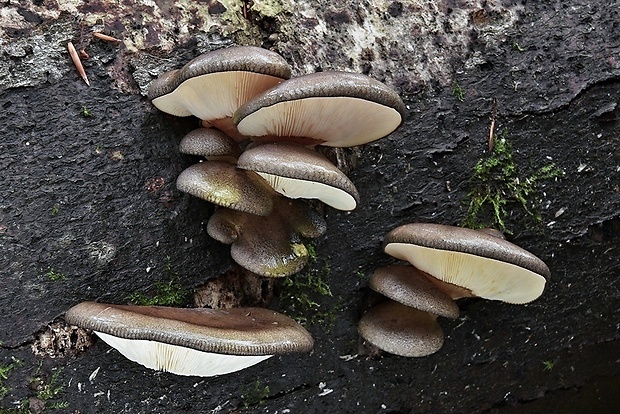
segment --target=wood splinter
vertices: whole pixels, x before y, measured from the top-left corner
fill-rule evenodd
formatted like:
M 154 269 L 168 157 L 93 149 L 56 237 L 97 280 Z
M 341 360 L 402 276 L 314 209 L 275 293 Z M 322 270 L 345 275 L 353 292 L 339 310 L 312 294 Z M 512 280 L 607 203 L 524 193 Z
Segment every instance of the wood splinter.
M 90 83 L 87 77 L 86 73 L 82 64 L 79 56 L 72 42 L 68 42 L 67 47 L 68 50 L 72 60 L 79 74 L 88 86 L 90 86 Z
M 117 38 L 98 32 L 93 32 L 93 37 L 95 37 L 102 40 L 110 42 L 119 43 L 121 42 L 121 40 Z

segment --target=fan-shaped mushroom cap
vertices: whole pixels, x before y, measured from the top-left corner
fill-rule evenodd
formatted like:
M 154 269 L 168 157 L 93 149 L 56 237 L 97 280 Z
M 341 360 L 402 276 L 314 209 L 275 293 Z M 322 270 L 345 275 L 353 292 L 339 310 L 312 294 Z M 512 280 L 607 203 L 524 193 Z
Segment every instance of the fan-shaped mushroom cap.
M 179 151 L 184 154 L 200 156 L 212 161 L 218 160 L 231 162 L 235 162 L 241 153 L 239 146 L 234 140 L 224 133 L 218 130 L 210 128 L 199 128 L 191 131 L 183 137 L 179 144 Z
M 273 206 L 273 198 L 276 194 L 266 181 L 252 171 L 240 170 L 233 164 L 221 161 L 208 161 L 195 164 L 182 171 L 177 179 L 176 184 L 179 190 L 221 206 L 263 216 L 269 214 Z
M 310 145 L 317 144 L 338 147 L 346 147 L 360 145 L 384 137 L 392 132 L 403 122 L 405 107 L 398 94 L 382 83 L 364 75 L 344 72 L 320 72 L 289 79 L 244 104 L 234 115 L 234 120 L 240 133 L 255 139 L 278 139 Z
M 221 120 L 230 119 L 237 108 L 254 96 L 289 78 L 291 73 L 288 63 L 280 56 L 274 52 L 256 47 L 245 46 L 217 50 L 202 55 L 194 59 L 178 70 L 167 72 L 152 83 L 147 96 L 157 108 L 167 113 L 177 116 L 186 116 L 193 115 L 204 121 L 204 126 L 215 126 L 235 137 L 235 129 L 231 122 Z
M 354 185 L 343 172 L 334 165 L 325 157 L 312 149 L 292 144 L 275 143 L 262 145 L 246 150 L 239 158 L 237 164 L 239 168 L 254 171 L 262 177 L 278 192 L 289 198 L 312 198 L 317 199 L 339 210 L 353 210 L 359 202 L 359 195 Z
M 149 368 L 166 371 L 181 375 L 213 376 L 225 374 L 249 367 L 275 354 L 310 351 L 313 346 L 312 337 L 302 326 L 285 315 L 264 308 L 238 308 L 226 310 L 217 310 L 201 308 L 188 309 L 145 306 L 112 305 L 90 302 L 85 302 L 72 307 L 65 315 L 65 322 L 95 331 L 101 338 L 128 358 Z
M 296 273 L 306 265 L 309 257 L 308 251 L 298 236 L 309 237 L 317 237 L 324 233 L 326 226 L 324 220 L 316 213 L 300 201 L 277 197 L 271 214 L 265 217 L 260 217 L 242 212 L 225 209 L 218 209 L 211 217 L 207 226 L 207 231 L 210 236 L 221 242 L 231 244 L 231 255 L 234 261 L 246 269 L 263 276 L 270 277 L 285 277 Z
M 375 346 L 389 353 L 407 357 L 423 357 L 438 351 L 442 347 L 444 340 L 443 332 L 434 315 L 399 303 L 394 301 L 388 300 L 369 309 L 361 318 L 358 329 L 361 336 Z
M 393 265 L 391 266 L 381 267 L 374 272 L 369 281 L 369 286 L 377 292 L 393 300 L 408 306 L 430 313 L 450 318 L 457 318 L 459 314 L 459 308 L 451 297 L 432 284 L 424 274 L 412 266 L 408 265 Z
M 471 229 L 435 224 L 415 223 L 399 227 L 389 232 L 384 241 L 384 252 L 401 260 L 407 260 L 415 267 L 441 280 L 470 290 L 473 295 L 484 298 L 519 304 L 530 302 L 541 295 L 550 272 L 545 263 L 529 252 L 501 238 Z

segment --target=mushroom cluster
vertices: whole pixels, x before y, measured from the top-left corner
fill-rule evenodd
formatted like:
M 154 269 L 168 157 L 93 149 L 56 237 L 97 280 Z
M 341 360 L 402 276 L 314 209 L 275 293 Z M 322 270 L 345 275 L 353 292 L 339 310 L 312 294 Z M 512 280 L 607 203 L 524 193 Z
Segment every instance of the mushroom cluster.
M 113 305 L 91 302 L 84 302 L 69 309 L 65 315 L 65 321 L 70 324 L 93 330 L 99 337 L 126 357 L 148 368 L 189 376 L 214 376 L 235 372 L 256 364 L 276 354 L 286 354 L 296 352 L 309 352 L 313 346 L 313 339 L 308 331 L 289 317 L 264 308 L 238 308 L 223 310 L 200 308 L 189 309 L 152 306 Z
M 385 351 L 402 356 L 425 356 L 438 351 L 443 343 L 443 333 L 436 320 L 438 316 L 458 318 L 459 310 L 454 300 L 465 297 L 477 297 L 517 304 L 525 304 L 538 298 L 542 293 L 550 271 L 544 262 L 529 252 L 505 240 L 501 233 L 488 229 L 477 230 L 436 224 L 414 223 L 395 228 L 386 235 L 383 248 L 386 253 L 410 264 L 388 266 L 377 269 L 371 277 L 369 283 L 371 289 L 385 296 L 387 300 L 372 308 L 363 315 L 359 324 L 360 335 L 371 344 Z
M 180 69 L 164 73 L 150 85 L 149 98 L 158 109 L 176 116 L 195 116 L 200 119 L 202 127 L 189 133 L 180 143 L 181 153 L 202 156 L 204 160 L 185 169 L 177 178 L 177 188 L 219 206 L 206 227 L 209 235 L 221 242 L 231 244 L 231 257 L 242 267 L 265 277 L 282 277 L 294 274 L 306 265 L 309 255 L 302 239 L 321 236 L 326 230 L 324 219 L 299 199 L 316 199 L 336 209 L 351 212 L 360 202 L 359 193 L 348 177 L 323 155 L 315 150 L 316 145 L 339 147 L 357 146 L 383 137 L 393 132 L 403 122 L 405 107 L 398 94 L 382 83 L 364 75 L 344 72 L 319 72 L 291 78 L 291 69 L 285 60 L 274 52 L 254 47 L 235 47 L 213 51 L 195 58 Z

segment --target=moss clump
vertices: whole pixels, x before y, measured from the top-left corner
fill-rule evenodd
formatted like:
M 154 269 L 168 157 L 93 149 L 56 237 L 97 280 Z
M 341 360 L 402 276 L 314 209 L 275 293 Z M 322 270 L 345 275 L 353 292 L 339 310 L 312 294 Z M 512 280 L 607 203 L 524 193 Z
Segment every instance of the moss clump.
M 168 281 L 157 280 L 154 284 L 154 293 L 148 295 L 141 292 L 136 292 L 129 295 L 127 299 L 134 304 L 144 306 L 168 306 L 181 307 L 187 305 L 190 291 L 181 284 L 176 272 L 172 266 L 171 258 L 167 255 L 164 265 L 164 271 L 169 277 Z
M 242 396 L 243 402 L 243 408 L 247 409 L 251 407 L 261 405 L 264 399 L 268 397 L 270 393 L 270 389 L 268 385 L 264 385 L 260 380 L 256 380 L 253 384 L 244 391 Z
M 467 198 L 468 209 L 462 224 L 466 227 L 475 228 L 492 227 L 506 233 L 511 233 L 506 226 L 506 219 L 512 206 L 516 206 L 524 211 L 527 217 L 531 219 L 538 225 L 543 221 L 538 211 L 538 206 L 533 197 L 540 181 L 564 176 L 564 172 L 552 163 L 546 165 L 538 169 L 526 178 L 520 177 L 513 155 L 512 147 L 507 138 L 507 131 L 503 131 L 501 138 L 496 140 L 492 151 L 488 157 L 479 160 L 474 167 L 473 175 L 470 181 L 470 191 Z

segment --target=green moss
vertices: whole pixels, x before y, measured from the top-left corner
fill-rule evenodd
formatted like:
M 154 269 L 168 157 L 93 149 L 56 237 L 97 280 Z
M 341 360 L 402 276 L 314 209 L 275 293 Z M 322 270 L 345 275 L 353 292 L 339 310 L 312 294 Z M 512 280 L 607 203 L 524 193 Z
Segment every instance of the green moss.
M 94 115 L 91 110 L 86 107 L 82 106 L 80 110 L 80 114 L 84 117 L 86 118 L 90 117 L 94 117 Z
M 545 371 L 549 371 L 553 370 L 554 366 L 555 366 L 555 362 L 552 360 L 545 360 L 547 361 L 543 361 L 544 369 Z
M 10 372 L 23 363 L 16 358 L 12 357 L 12 362 L 4 365 L 0 365 L 0 399 L 4 398 L 10 391 L 10 388 L 4 383 L 8 378 Z
M 188 301 L 190 291 L 181 284 L 177 274 L 173 268 L 171 258 L 167 255 L 163 267 L 164 271 L 168 277 L 168 281 L 159 280 L 154 283 L 154 288 L 152 294 L 147 294 L 140 292 L 136 292 L 129 295 L 127 299 L 134 304 L 144 306 L 173 306 L 178 307 L 185 306 Z
M 66 280 L 66 276 L 64 273 L 55 271 L 51 269 L 46 273 L 46 275 L 50 281 L 62 281 Z
M 244 389 L 242 397 L 243 403 L 243 407 L 246 409 L 254 406 L 261 405 L 264 399 L 268 397 L 270 393 L 270 389 L 268 385 L 264 385 L 260 380 L 256 380 L 252 385 L 245 390 Z
M 41 373 L 42 361 L 38 365 L 33 375 L 29 380 L 29 388 L 36 391 L 33 397 L 28 398 L 21 401 L 12 408 L 0 408 L 0 414 L 31 414 L 30 405 L 33 400 L 38 400 L 38 407 L 36 412 L 50 412 L 50 410 L 65 409 L 70 405 L 67 401 L 59 401 L 58 399 L 64 390 L 64 386 L 58 384 L 58 379 L 63 369 L 56 370 L 48 379 Z M 9 390 L 1 384 L 8 378 L 8 373 L 22 362 L 13 358 L 14 362 L 8 365 L 0 366 L 0 399 L 7 395 Z M 5 393 L 1 392 L 4 387 Z
M 252 5 L 251 10 L 257 12 L 265 17 L 274 17 L 282 13 L 291 12 L 291 5 L 288 1 L 284 0 L 255 0 Z
M 465 98 L 465 93 L 461 86 L 459 85 L 457 81 L 454 81 L 453 84 L 452 91 L 452 95 L 460 102 L 464 102 Z
M 322 303 L 324 298 L 333 296 L 327 281 L 331 272 L 327 262 L 319 259 L 316 251 L 314 245 L 307 243 L 306 248 L 309 254 L 309 265 L 306 271 L 287 278 L 283 280 L 279 301 L 279 305 L 283 312 L 287 314 L 302 324 L 328 322 L 334 318 L 334 308 L 326 309 L 324 304 Z
M 524 178 L 520 176 L 513 154 L 512 147 L 507 138 L 507 131 L 504 131 L 501 137 L 496 140 L 492 151 L 488 157 L 479 160 L 474 167 L 473 174 L 470 183 L 470 191 L 467 197 L 468 210 L 462 223 L 465 227 L 474 228 L 492 227 L 506 233 L 510 233 L 506 226 L 506 220 L 509 215 L 509 211 L 515 206 L 523 210 L 528 218 L 532 219 L 535 223 L 539 224 L 543 221 L 538 211 L 538 206 L 534 198 L 539 182 L 545 180 L 564 176 L 563 171 L 551 163 L 538 169 L 528 176 Z

